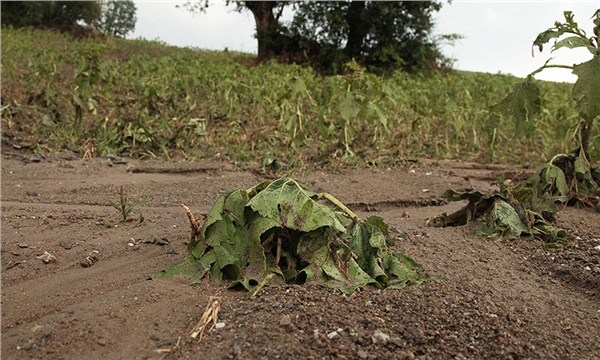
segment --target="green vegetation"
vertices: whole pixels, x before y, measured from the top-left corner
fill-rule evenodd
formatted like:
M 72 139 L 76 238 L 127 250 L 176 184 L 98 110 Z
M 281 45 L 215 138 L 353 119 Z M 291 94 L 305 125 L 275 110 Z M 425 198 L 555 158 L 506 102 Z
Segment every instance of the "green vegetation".
M 456 35 L 433 36 L 433 15 L 442 8 L 443 2 L 437 0 L 427 1 L 284 1 L 239 1 L 227 2 L 227 5 L 235 5 L 237 12 L 250 11 L 255 20 L 258 50 L 257 59 L 259 63 L 276 58 L 279 62 L 308 64 L 321 73 L 338 74 L 345 63 L 354 60 L 371 71 L 388 71 L 396 69 L 412 72 L 444 68 L 448 65 L 448 59 L 441 53 L 440 46 L 443 42 L 452 41 L 461 37 Z M 193 12 L 205 12 L 213 1 L 207 0 L 197 0 L 184 3 L 183 8 Z M 285 9 L 290 9 L 294 12 L 291 21 L 284 21 L 280 18 Z
M 94 22 L 94 26 L 103 33 L 112 36 L 124 37 L 130 32 L 134 31 L 137 19 L 136 14 L 137 8 L 134 2 L 130 0 L 102 0 L 101 3 L 102 11 L 102 15 Z
M 293 179 L 285 178 L 272 181 L 266 181 L 246 190 L 240 189 L 230 190 L 218 198 L 202 226 L 198 225 L 190 211 L 186 208 L 192 229 L 192 236 L 188 246 L 188 253 L 183 263 L 169 267 L 154 277 L 159 278 L 182 274 L 192 277 L 196 283 L 206 276 L 217 281 L 230 280 L 229 287 L 240 286 L 255 293 L 277 275 L 279 280 L 298 283 L 317 282 L 351 293 L 370 284 L 378 288 L 401 288 L 428 280 L 422 269 L 414 260 L 393 250 L 395 240 L 388 234 L 388 226 L 380 217 L 372 216 L 362 221 L 337 199 L 328 193 L 316 194 L 304 188 Z M 318 202 L 321 198 L 330 201 L 340 212 Z
M 557 21 L 553 27 L 539 34 L 533 43 L 541 50 L 545 44 L 554 39 L 553 51 L 563 48 L 585 48 L 593 55 L 591 60 L 575 65 L 564 65 L 550 64 L 550 59 L 542 67 L 531 74 L 494 108 L 512 117 L 516 126 L 517 133 L 525 134 L 532 133 L 536 127 L 535 119 L 541 109 L 540 89 L 534 80 L 533 75 L 548 68 L 563 68 L 572 70 L 579 78 L 573 86 L 572 93 L 573 103 L 579 114 L 571 123 L 571 132 L 576 148 L 568 153 L 561 153 L 552 157 L 550 161 L 538 166 L 538 173 L 530 177 L 526 182 L 512 186 L 500 185 L 500 193 L 491 195 L 473 192 L 459 194 L 449 190 L 445 195 L 449 200 L 469 200 L 468 206 L 451 215 L 443 214 L 432 219 L 430 223 L 437 226 L 459 225 L 480 217 L 485 218 L 490 233 L 509 234 L 514 237 L 525 235 L 537 237 L 551 243 L 565 243 L 566 231 L 552 227 L 550 223 L 560 206 L 580 204 L 591 206 L 597 205 L 600 194 L 600 171 L 592 165 L 594 158 L 598 160 L 598 136 L 594 135 L 594 124 L 600 120 L 600 9 L 593 14 L 594 35 L 588 38 L 585 32 L 579 27 L 570 11 L 564 11 L 565 23 Z
M 515 137 L 510 129 L 511 118 L 503 115 L 494 117 L 494 126 L 490 126 L 491 109 L 519 80 L 511 76 L 456 72 L 448 74 L 414 75 L 398 72 L 384 78 L 367 72 L 355 63 L 347 63 L 344 75 L 321 77 L 307 67 L 270 62 L 252 67 L 253 57 L 230 52 L 209 52 L 171 47 L 156 42 L 115 39 L 74 39 L 68 35 L 38 30 L 4 28 L 2 34 L 2 136 L 8 144 L 27 145 L 37 152 L 55 152 L 67 149 L 100 156 L 112 153 L 146 158 L 159 157 L 169 158 L 175 150 L 193 158 L 220 156 L 241 162 L 273 163 L 295 167 L 312 164 L 393 165 L 412 157 L 427 157 L 517 163 L 536 162 L 572 148 L 572 123 L 577 117 L 569 85 L 541 82 L 540 116 L 533 119 L 536 128 L 526 136 Z M 600 139 L 595 129 L 590 136 L 590 155 L 597 160 Z
M 119 192 L 119 199 L 118 203 L 105 197 L 106 201 L 121 214 L 122 218 L 122 222 L 126 222 L 128 215 L 136 208 L 147 204 L 151 201 L 147 200 L 144 200 L 137 202 L 129 204 L 127 193 L 124 191 L 121 185 Z M 144 217 L 140 212 L 139 221 L 142 224 Z
M 18 28 L 31 26 L 35 28 L 50 29 L 69 32 L 76 36 L 97 35 L 98 31 L 109 36 L 119 36 L 123 37 L 128 33 L 134 30 L 136 21 L 136 4 L 130 0 L 100 0 L 98 1 L 7 1 L 1 2 L 1 22 L 3 27 L 9 26 Z
M 5 1 L 0 4 L 1 8 L 1 21 L 3 26 L 9 25 L 16 27 L 31 26 L 35 27 L 58 28 L 66 30 L 77 26 L 78 21 L 82 21 L 89 25 L 101 16 L 102 10 L 100 2 L 96 1 Z
M 308 1 L 295 4 L 296 9 L 292 22 L 283 26 L 290 38 L 295 40 L 298 51 L 304 52 L 308 63 L 330 73 L 337 73 L 343 64 L 353 59 L 373 72 L 401 69 L 410 72 L 414 72 L 446 68 L 450 61 L 440 51 L 441 43 L 461 38 L 457 35 L 433 36 L 434 23 L 433 16 L 445 4 L 440 1 Z

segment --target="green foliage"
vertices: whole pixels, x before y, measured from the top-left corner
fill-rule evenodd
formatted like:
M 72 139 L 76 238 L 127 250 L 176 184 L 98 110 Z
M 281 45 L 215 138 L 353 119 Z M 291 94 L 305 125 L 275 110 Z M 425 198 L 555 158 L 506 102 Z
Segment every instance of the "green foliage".
M 109 205 L 119 211 L 122 217 L 122 222 L 126 222 L 128 215 L 136 208 L 147 204 L 151 201 L 147 200 L 144 200 L 137 202 L 129 204 L 128 200 L 128 196 L 121 185 L 119 192 L 119 198 L 118 202 L 105 198 Z M 143 222 L 143 217 L 140 212 L 140 223 Z
M 444 193 L 444 197 L 451 201 L 457 201 L 468 200 L 467 206 L 451 214 L 444 214 L 428 219 L 428 224 L 432 226 L 453 226 L 464 225 L 476 220 L 483 220 L 481 229 L 483 233 L 512 239 L 524 236 L 538 238 L 552 245 L 557 243 L 566 244 L 566 231 L 555 227 L 550 224 L 557 209 L 553 202 L 549 201 L 542 203 L 530 203 L 539 199 L 540 183 L 536 184 L 529 182 L 526 186 L 522 185 L 512 188 L 502 186 L 501 192 L 496 194 L 486 194 L 479 192 L 467 192 L 461 193 L 449 190 Z
M 78 21 L 83 21 L 87 24 L 92 24 L 96 19 L 100 17 L 101 11 L 100 5 L 98 1 L 5 1 L 1 3 L 1 18 L 2 26 L 25 27 L 23 26 L 46 27 L 60 27 L 62 28 L 76 26 Z
M 330 194 L 316 194 L 304 188 L 293 179 L 286 178 L 264 182 L 248 190 L 231 190 L 218 198 L 201 228 L 193 234 L 184 263 L 172 266 L 157 274 L 155 278 L 168 277 L 179 274 L 190 276 L 197 282 L 205 276 L 218 281 L 229 280 L 229 287 L 241 286 L 248 290 L 254 287 L 261 287 L 276 274 L 284 282 L 318 282 L 350 293 L 369 284 L 379 288 L 401 288 L 411 284 L 419 284 L 427 279 L 422 269 L 414 260 L 393 251 L 394 239 L 388 235 L 388 226 L 381 218 L 373 216 L 361 221 Z M 346 212 L 337 213 L 331 208 L 317 201 L 327 198 Z
M 182 152 L 191 157 L 210 157 L 217 153 L 240 162 L 269 160 L 283 170 L 309 164 L 341 164 L 394 165 L 409 157 L 430 157 L 486 161 L 491 160 L 481 150 L 491 147 L 492 141 L 487 135 L 490 110 L 513 86 L 517 79 L 511 76 L 457 72 L 444 76 L 434 73 L 427 76 L 396 72 L 386 76 L 378 76 L 351 62 L 345 66 L 343 75 L 319 76 L 311 68 L 270 62 L 249 68 L 252 57 L 230 52 L 208 52 L 170 47 L 155 42 L 122 40 L 116 38 L 75 40 L 70 36 L 37 30 L 5 28 L 2 34 L 2 106 L 6 108 L 2 117 L 5 139 L 28 139 L 36 144 L 36 151 L 60 151 L 66 148 L 83 153 L 92 141 L 98 156 L 112 153 L 148 158 L 159 157 L 170 158 L 174 152 Z M 563 120 L 576 117 L 568 84 L 538 82 L 542 98 L 535 131 L 528 136 L 515 139 L 505 130 L 512 122 L 510 117 L 496 116 L 494 161 L 511 162 L 536 161 L 570 149 L 569 124 Z M 600 141 L 597 129 L 593 129 L 591 138 Z
M 137 20 L 136 13 L 137 8 L 134 2 L 130 0 L 102 0 L 102 16 L 95 22 L 95 26 L 105 34 L 113 36 L 124 37 L 135 29 L 135 25 Z
M 297 39 L 299 48 L 307 53 L 313 65 L 330 69 L 341 69 L 343 64 L 353 59 L 371 70 L 378 69 L 396 69 L 401 68 L 408 71 L 415 71 L 445 66 L 449 63 L 439 49 L 440 37 L 436 38 L 431 35 L 433 27 L 433 14 L 441 9 L 443 3 L 436 1 L 419 2 L 407 1 L 385 2 L 369 1 L 327 2 L 312 1 L 299 3 L 292 22 L 286 27 L 293 39 Z M 446 35 L 445 39 L 453 38 Z
M 555 51 L 563 47 L 572 48 L 585 47 L 595 56 L 599 56 L 598 49 L 598 29 L 600 25 L 599 16 L 600 12 L 599 8 L 592 17 L 595 25 L 594 36 L 588 38 L 584 30 L 580 29 L 576 21 L 575 23 L 573 12 L 569 11 L 564 12 L 565 21 L 563 24 L 559 21 L 555 22 L 555 26 L 539 34 L 534 41 L 533 46 L 537 46 L 540 52 L 543 50 L 543 46 L 552 40 L 556 40 L 551 51 Z M 570 34 L 571 36 L 559 40 L 564 34 Z
M 92 45 L 87 47 L 80 49 L 79 54 L 78 68 L 76 70 L 74 76 L 75 89 L 74 90 L 73 101 L 75 105 L 75 124 L 76 130 L 80 130 L 83 118 L 84 111 L 88 111 L 96 116 L 98 103 L 94 91 L 95 85 L 101 85 L 107 79 L 101 68 L 101 59 L 102 55 L 105 50 L 103 46 Z
M 530 74 L 523 82 L 516 85 L 514 91 L 509 94 L 503 101 L 493 107 L 493 111 L 501 112 L 511 116 L 516 126 L 515 133 L 518 136 L 528 135 L 532 134 L 535 128 L 534 120 L 534 116 L 540 112 L 541 108 L 540 89 L 538 85 L 534 82 L 533 78 Z M 498 116 L 496 113 L 492 116 Z
M 576 155 L 563 155 L 557 156 L 563 159 L 570 159 L 573 163 L 563 162 L 559 170 L 553 168 L 553 172 L 562 171 L 565 179 L 579 183 L 583 181 L 587 183 L 586 189 L 591 189 L 591 196 L 600 193 L 600 188 L 591 175 L 592 171 L 591 165 L 593 150 L 589 147 L 595 143 L 592 139 L 594 125 L 600 117 L 600 52 L 598 35 L 600 26 L 600 9 L 593 15 L 595 28 L 593 36 L 589 37 L 585 33 L 574 20 L 574 15 L 569 11 L 564 11 L 565 23 L 556 22 L 554 27 L 539 34 L 534 43 L 541 51 L 544 45 L 554 39 L 553 51 L 563 48 L 571 49 L 581 47 L 587 48 L 593 56 L 591 60 L 571 66 L 549 64 L 549 60 L 540 68 L 528 76 L 524 83 L 518 85 L 516 90 L 493 109 L 512 116 L 517 128 L 517 133 L 531 133 L 535 127 L 532 118 L 539 113 L 541 100 L 539 90 L 533 81 L 533 75 L 547 68 L 557 67 L 571 69 L 578 78 L 572 89 L 572 97 L 579 115 L 576 136 Z M 555 166 L 551 160 L 550 165 Z
M 573 66 L 573 73 L 579 77 L 573 88 L 573 97 L 576 102 L 576 106 L 580 116 L 584 119 L 587 124 L 592 124 L 600 115 L 600 56 L 595 56 L 590 61 Z
M 402 69 L 410 72 L 449 67 L 451 61 L 442 55 L 440 48 L 441 43 L 458 39 L 458 35 L 431 36 L 434 24 L 433 14 L 442 8 L 443 3 L 439 1 L 401 1 L 389 2 L 367 1 L 306 1 L 302 2 L 284 1 L 226 1 L 227 4 L 235 3 L 238 11 L 250 10 L 256 21 L 256 37 L 258 41 L 258 61 L 263 62 L 274 58 L 290 63 L 306 63 L 325 74 L 337 74 L 347 62 L 354 60 L 372 70 L 385 70 Z M 187 1 L 183 6 L 186 10 L 194 12 L 203 12 L 211 5 L 209 0 Z M 294 6 L 294 17 L 292 21 L 285 23 L 279 20 L 286 6 Z
M 550 64 L 550 59 L 541 67 L 528 76 L 523 84 L 517 85 L 517 89 L 504 100 L 493 109 L 512 116 L 517 128 L 517 133 L 525 132 L 530 134 L 534 126 L 531 119 L 539 112 L 540 92 L 533 80 L 533 76 L 547 68 L 561 68 L 572 69 L 574 74 L 579 77 L 573 88 L 572 95 L 581 119 L 579 126 L 577 145 L 581 146 L 585 155 L 589 160 L 589 147 L 590 137 L 595 120 L 600 116 L 600 56 L 600 52 L 598 35 L 600 24 L 600 9 L 594 14 L 595 34 L 588 38 L 586 34 L 575 21 L 572 12 L 564 11 L 565 23 L 557 21 L 554 27 L 540 33 L 533 43 L 541 51 L 546 43 L 554 39 L 553 51 L 563 48 L 572 48 L 586 47 L 594 57 L 589 61 L 571 66 Z M 570 37 L 562 37 L 568 34 Z
M 449 200 L 469 200 L 468 204 L 462 209 L 450 215 L 444 214 L 431 219 L 428 223 L 439 226 L 461 225 L 480 217 L 486 219 L 488 231 L 518 237 L 523 235 L 541 238 L 550 243 L 566 243 L 566 232 L 550 225 L 559 206 L 577 203 L 588 204 L 588 199 L 600 197 L 600 174 L 590 164 L 590 146 L 594 123 L 600 119 L 600 56 L 598 36 L 600 25 L 600 9 L 594 14 L 595 36 L 587 38 L 585 32 L 579 28 L 572 13 L 567 10 L 564 14 L 566 23 L 556 22 L 554 27 L 539 34 L 533 44 L 542 50 L 544 44 L 554 39 L 553 51 L 564 47 L 569 48 L 585 47 L 593 54 L 593 58 L 586 62 L 572 66 L 546 64 L 531 74 L 520 84 L 501 102 L 493 107 L 494 112 L 500 112 L 511 117 L 515 124 L 517 134 L 532 134 L 536 127 L 533 117 L 540 113 L 541 105 L 540 90 L 532 76 L 546 68 L 557 67 L 572 69 L 579 78 L 573 87 L 572 96 L 579 114 L 576 149 L 567 154 L 556 155 L 548 162 L 540 165 L 537 172 L 524 183 L 511 188 L 500 183 L 500 194 L 464 193 L 460 194 L 450 190 L 445 194 Z M 489 122 L 495 131 L 500 114 L 492 114 Z M 564 34 L 574 35 L 563 39 Z

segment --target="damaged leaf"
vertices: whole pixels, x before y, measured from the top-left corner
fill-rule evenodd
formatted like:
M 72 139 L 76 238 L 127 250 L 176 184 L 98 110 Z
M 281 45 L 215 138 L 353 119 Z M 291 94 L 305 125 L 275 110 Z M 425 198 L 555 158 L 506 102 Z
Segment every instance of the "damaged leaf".
M 297 283 L 316 282 L 349 293 L 369 285 L 379 288 L 401 288 L 411 284 L 418 284 L 428 279 L 421 266 L 409 257 L 393 251 L 394 239 L 388 233 L 388 226 L 381 217 L 372 216 L 363 221 L 330 194 L 316 194 L 306 189 L 293 179 L 286 178 L 264 182 L 248 190 L 238 189 L 229 191 L 218 198 L 199 231 L 195 232 L 188 246 L 188 253 L 183 263 L 172 266 L 155 275 L 154 278 L 182 275 L 190 276 L 195 283 L 206 276 L 213 280 L 228 282 L 229 287 L 242 287 L 248 290 L 260 288 L 270 283 L 293 282 Z M 336 208 L 323 204 L 324 199 L 333 204 Z
M 464 225 L 474 220 L 483 219 L 485 233 L 494 233 L 506 238 L 517 238 L 522 236 L 539 238 L 548 243 L 566 243 L 566 232 L 562 229 L 551 226 L 548 219 L 557 209 L 551 209 L 552 203 L 546 206 L 541 206 L 542 202 L 536 201 L 535 191 L 521 191 L 524 187 L 518 186 L 513 189 L 504 186 L 502 193 L 486 194 L 477 191 L 460 193 L 449 189 L 444 195 L 449 201 L 467 200 L 468 202 L 466 206 L 452 214 L 443 214 L 428 220 L 428 225 L 440 227 Z M 536 204 L 539 213 L 531 210 Z M 528 185 L 526 189 L 533 190 Z

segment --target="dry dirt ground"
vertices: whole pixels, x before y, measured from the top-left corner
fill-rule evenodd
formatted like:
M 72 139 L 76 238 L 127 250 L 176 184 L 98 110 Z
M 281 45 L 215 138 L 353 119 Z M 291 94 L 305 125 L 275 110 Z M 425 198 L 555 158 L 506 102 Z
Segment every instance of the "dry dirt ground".
M 440 195 L 448 188 L 490 190 L 490 183 L 503 171 L 509 178 L 519 172 L 509 167 L 425 161 L 404 168 L 327 171 L 316 170 L 294 176 L 314 191 L 329 191 L 361 216 L 377 213 L 389 223 L 397 240 L 397 249 L 419 261 L 429 273 L 443 279 L 400 290 L 365 289 L 349 296 L 317 285 L 293 285 L 265 288 L 252 300 L 246 292 L 227 290 L 211 282 L 191 287 L 186 278 L 147 280 L 151 275 L 183 259 L 190 230 L 181 202 L 188 204 L 195 213 L 207 212 L 218 195 L 231 188 L 248 188 L 265 179 L 261 172 L 221 161 L 175 163 L 127 160 L 124 165 L 107 159 L 80 160 L 71 155 L 40 157 L 4 151 L 1 166 L 2 359 L 465 359 L 600 359 L 600 213 L 592 209 L 563 209 L 558 216 L 557 224 L 569 230 L 570 245 L 551 250 L 538 241 L 485 239 L 475 232 L 475 225 L 452 228 L 424 227 L 426 218 L 460 208 L 460 203 L 445 204 Z M 188 337 L 213 294 L 222 294 L 219 320 L 225 327 L 209 332 L 201 344 Z M 137 219 L 141 210 L 146 221 L 119 222 L 119 212 L 108 206 L 105 197 L 116 199 L 121 185 L 133 201 L 148 199 L 151 203 L 133 211 L 131 218 Z M 57 261 L 46 264 L 38 257 L 48 251 Z

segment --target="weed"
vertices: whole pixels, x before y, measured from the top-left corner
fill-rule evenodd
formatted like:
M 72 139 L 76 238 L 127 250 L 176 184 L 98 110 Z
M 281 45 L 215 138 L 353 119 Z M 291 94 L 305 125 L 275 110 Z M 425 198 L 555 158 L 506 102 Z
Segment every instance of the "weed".
M 128 197 L 126 193 L 121 185 L 119 192 L 119 201 L 118 203 L 105 197 L 106 201 L 122 215 L 122 222 L 126 222 L 129 214 L 137 207 L 142 206 L 149 203 L 149 200 L 144 200 L 130 204 L 128 202 Z M 141 224 L 144 220 L 143 216 L 140 212 L 139 223 Z

